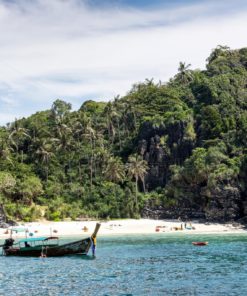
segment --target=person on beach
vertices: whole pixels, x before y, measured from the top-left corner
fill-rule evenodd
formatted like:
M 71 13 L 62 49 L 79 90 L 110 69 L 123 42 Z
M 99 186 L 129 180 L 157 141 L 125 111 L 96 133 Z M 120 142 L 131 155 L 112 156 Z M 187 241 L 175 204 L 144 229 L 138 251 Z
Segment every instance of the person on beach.
M 85 225 L 83 228 L 84 233 L 85 232 L 89 231 L 88 230 L 88 229 Z

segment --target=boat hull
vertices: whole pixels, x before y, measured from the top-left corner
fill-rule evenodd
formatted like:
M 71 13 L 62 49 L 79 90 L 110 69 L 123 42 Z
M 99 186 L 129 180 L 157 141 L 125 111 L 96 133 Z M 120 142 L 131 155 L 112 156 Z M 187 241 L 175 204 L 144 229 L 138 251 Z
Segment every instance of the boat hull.
M 61 245 L 49 246 L 41 246 L 43 245 L 33 247 L 23 248 L 18 248 L 12 247 L 5 250 L 5 255 L 8 256 L 22 256 L 43 257 L 52 257 L 70 255 L 78 254 L 82 254 L 86 255 L 88 252 L 90 248 L 92 243 L 90 238 L 88 238 L 81 240 Z
M 193 245 L 198 246 L 204 246 L 208 245 L 208 242 L 192 242 Z

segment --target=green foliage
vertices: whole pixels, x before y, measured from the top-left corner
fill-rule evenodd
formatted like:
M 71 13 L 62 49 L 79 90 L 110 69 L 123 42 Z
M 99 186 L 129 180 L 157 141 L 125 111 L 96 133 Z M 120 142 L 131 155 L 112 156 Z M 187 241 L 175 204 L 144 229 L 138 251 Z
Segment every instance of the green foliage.
M 6 202 L 5 205 L 5 209 L 7 213 L 8 218 L 11 219 L 18 219 L 27 222 L 36 221 L 42 218 L 42 212 L 41 207 L 33 204 L 32 206 L 27 206 L 20 203 Z
M 209 55 L 206 71 L 191 70 L 187 64 L 180 62 L 177 74 L 167 83 L 154 83 L 152 79 L 134 85 L 127 95 L 107 103 L 103 102 L 85 101 L 78 111 L 71 111 L 72 105 L 62 100 L 56 100 L 50 110 L 39 112 L 25 119 L 17 120 L 5 127 L 0 127 L 0 200 L 4 204 L 9 217 L 30 221 L 44 217 L 57 221 L 67 218 L 90 217 L 104 218 L 139 217 L 145 203 L 152 201 L 154 206 L 163 205 L 174 208 L 181 201 L 189 205 L 198 204 L 205 208 L 214 195 L 215 190 L 225 188 L 239 188 L 242 197 L 247 193 L 246 183 L 247 109 L 247 49 L 231 50 L 225 46 L 219 46 Z M 157 171 L 158 177 L 164 180 L 162 185 L 149 186 L 153 171 Z M 145 139 L 147 154 L 139 150 L 139 141 Z M 155 153 L 161 149 L 165 153 L 161 160 L 155 159 Z M 153 148 L 150 152 L 151 140 L 159 136 L 159 141 L 152 141 Z
M 0 172 L 0 193 L 5 194 L 11 193 L 14 188 L 16 184 L 16 180 L 15 179 L 10 173 L 6 172 Z
M 30 204 L 37 198 L 41 195 L 43 194 L 43 187 L 41 182 L 39 178 L 35 176 L 27 176 L 29 177 L 25 178 L 20 182 L 19 183 L 17 187 L 17 191 L 22 198 L 22 201 L 28 204 Z

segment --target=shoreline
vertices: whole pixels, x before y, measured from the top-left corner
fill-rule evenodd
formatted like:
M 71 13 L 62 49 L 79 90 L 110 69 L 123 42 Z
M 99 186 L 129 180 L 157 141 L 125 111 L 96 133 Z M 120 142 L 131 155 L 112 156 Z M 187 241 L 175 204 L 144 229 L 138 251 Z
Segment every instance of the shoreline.
M 186 222 L 188 223 L 176 220 L 162 220 L 140 219 L 122 219 L 124 220 L 94 221 L 71 221 L 55 222 L 45 221 L 39 222 L 19 223 L 19 226 L 6 228 L 7 229 L 0 228 L 0 239 L 5 239 L 9 237 L 11 228 L 23 228 L 27 230 L 27 232 L 14 233 L 12 238 L 22 238 L 26 236 L 31 237 L 52 236 L 65 237 L 80 236 L 87 237 L 91 235 L 97 222 L 102 223 L 98 235 L 100 237 L 104 236 L 125 235 L 132 235 L 165 234 L 184 234 L 188 235 L 195 234 L 201 235 L 206 234 L 247 234 L 247 230 L 239 225 L 234 225 L 230 223 L 221 224 L 219 223 L 200 223 L 196 221 Z

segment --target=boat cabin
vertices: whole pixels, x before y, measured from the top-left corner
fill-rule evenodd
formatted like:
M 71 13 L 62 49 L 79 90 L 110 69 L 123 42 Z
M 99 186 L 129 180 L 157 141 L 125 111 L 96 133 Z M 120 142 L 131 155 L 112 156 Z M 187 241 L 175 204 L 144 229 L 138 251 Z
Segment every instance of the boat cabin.
M 42 247 L 54 247 L 59 245 L 58 242 L 59 237 L 31 237 L 33 238 L 29 238 L 21 239 L 16 243 L 19 244 L 19 248 L 22 250 L 27 250 L 31 248 L 34 249 L 39 249 Z

